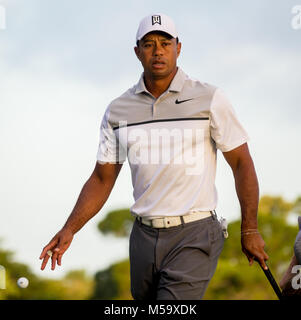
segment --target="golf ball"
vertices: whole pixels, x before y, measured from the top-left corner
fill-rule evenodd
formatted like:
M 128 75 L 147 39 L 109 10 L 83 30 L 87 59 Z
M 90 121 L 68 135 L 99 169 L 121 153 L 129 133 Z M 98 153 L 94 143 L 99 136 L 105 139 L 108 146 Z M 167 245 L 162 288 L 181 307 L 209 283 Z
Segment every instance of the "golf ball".
M 27 287 L 29 283 L 28 279 L 24 277 L 22 277 L 17 280 L 17 285 L 21 288 L 27 288 Z

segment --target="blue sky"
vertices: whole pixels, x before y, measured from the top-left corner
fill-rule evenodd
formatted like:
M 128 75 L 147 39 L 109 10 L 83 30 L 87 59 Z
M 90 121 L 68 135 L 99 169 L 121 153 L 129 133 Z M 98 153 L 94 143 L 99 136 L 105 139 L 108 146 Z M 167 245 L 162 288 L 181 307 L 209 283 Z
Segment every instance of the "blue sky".
M 291 28 L 292 7 L 299 3 L 295 1 L 211 1 L 116 1 L 106 2 L 93 0 L 85 1 L 0 0 L 0 4 L 6 9 L 6 30 L 0 30 L 0 130 L 1 161 L 0 172 L 1 215 L 0 232 L 5 247 L 16 251 L 16 258 L 28 264 L 41 276 L 59 277 L 69 270 L 76 268 L 86 268 L 91 272 L 101 269 L 116 260 L 127 256 L 127 242 L 101 236 L 96 229 L 97 222 L 111 209 L 130 206 L 133 202 L 130 174 L 127 163 L 123 169 L 108 201 L 101 212 L 77 234 L 71 247 L 63 259 L 63 266 L 55 271 L 39 272 L 40 263 L 38 257 L 42 248 L 64 223 L 72 209 L 82 187 L 94 168 L 98 143 L 100 121 L 108 103 L 137 82 L 143 69 L 134 55 L 135 34 L 140 20 L 148 14 L 160 12 L 170 15 L 176 23 L 183 49 L 178 64 L 190 76 L 221 87 L 228 95 L 241 121 L 251 137 L 250 147 L 259 178 L 261 194 L 284 195 L 289 201 L 300 195 L 300 137 L 301 29 L 295 30 Z M 218 159 L 217 184 L 219 195 L 218 212 L 231 220 L 239 217 L 239 208 L 230 169 L 219 153 Z

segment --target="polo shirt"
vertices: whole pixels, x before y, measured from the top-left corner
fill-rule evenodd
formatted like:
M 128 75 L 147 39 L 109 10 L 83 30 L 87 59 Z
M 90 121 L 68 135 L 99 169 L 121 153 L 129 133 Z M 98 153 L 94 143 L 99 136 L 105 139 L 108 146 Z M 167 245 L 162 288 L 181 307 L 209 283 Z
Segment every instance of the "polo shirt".
M 146 88 L 142 74 L 138 83 L 110 103 L 105 112 L 100 127 L 100 140 L 96 159 L 100 163 L 123 163 L 127 158 L 131 171 L 134 201 L 130 209 L 132 214 L 150 219 L 158 217 L 185 215 L 198 211 L 210 211 L 215 209 L 217 204 L 217 192 L 215 184 L 217 149 L 226 152 L 230 151 L 247 142 L 249 137 L 239 121 L 231 104 L 222 90 L 210 84 L 192 79 L 184 73 L 179 67 L 169 87 L 157 100 Z

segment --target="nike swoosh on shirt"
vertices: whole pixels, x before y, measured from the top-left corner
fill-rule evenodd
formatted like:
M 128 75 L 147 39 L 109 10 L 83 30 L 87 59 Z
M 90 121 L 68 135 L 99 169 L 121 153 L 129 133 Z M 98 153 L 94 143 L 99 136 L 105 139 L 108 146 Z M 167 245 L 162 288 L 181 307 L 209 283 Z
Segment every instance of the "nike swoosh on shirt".
M 175 102 L 176 104 L 180 104 L 188 101 L 193 100 L 193 98 L 184 100 L 179 101 L 178 98 Z

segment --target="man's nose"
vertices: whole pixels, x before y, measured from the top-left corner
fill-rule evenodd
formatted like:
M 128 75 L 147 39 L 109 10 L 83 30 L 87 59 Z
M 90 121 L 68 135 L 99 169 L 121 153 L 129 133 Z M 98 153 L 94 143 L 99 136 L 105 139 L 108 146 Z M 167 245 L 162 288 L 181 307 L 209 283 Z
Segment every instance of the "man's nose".
M 161 45 L 160 44 L 156 44 L 154 47 L 153 55 L 156 56 L 158 56 L 163 54 L 163 49 Z

